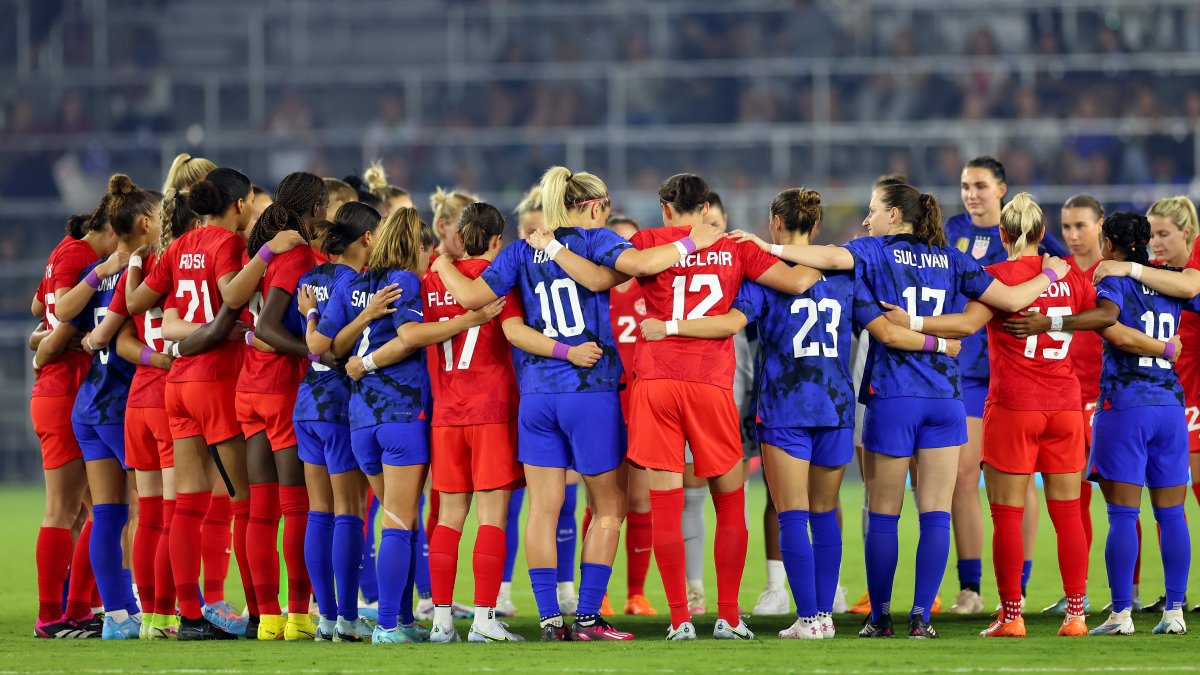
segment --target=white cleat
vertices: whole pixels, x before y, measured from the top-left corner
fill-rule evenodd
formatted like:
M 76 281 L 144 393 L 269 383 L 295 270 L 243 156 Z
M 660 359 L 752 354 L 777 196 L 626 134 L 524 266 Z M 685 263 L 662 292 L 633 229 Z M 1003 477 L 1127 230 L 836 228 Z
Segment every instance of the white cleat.
M 1187 633 L 1187 629 L 1182 609 L 1168 610 L 1163 612 L 1162 620 L 1152 629 L 1152 634 L 1159 634 L 1182 635 Z
M 1135 632 L 1134 625 L 1131 618 L 1129 609 L 1125 609 L 1120 612 L 1111 612 L 1105 623 L 1089 631 L 1089 634 L 1094 636 L 1109 635 L 1131 635 Z
M 984 604 L 980 594 L 970 589 L 962 589 L 956 598 L 955 602 L 948 611 L 952 614 L 980 614 L 984 612 Z
M 432 621 L 434 614 L 434 604 L 431 598 L 421 598 L 419 600 L 414 613 L 415 618 L 419 621 Z
M 831 613 L 818 613 L 817 618 L 821 625 L 823 635 L 823 639 L 833 639 L 836 635 L 836 629 Z
M 693 584 L 689 583 L 687 594 L 689 613 L 692 615 L 703 615 L 707 613 L 707 609 L 705 592 L 703 584 Z
M 786 590 L 782 588 L 775 588 L 767 587 L 760 595 L 752 612 L 752 616 L 771 616 L 786 615 L 791 612 L 790 599 Z
M 430 633 L 429 642 L 434 643 L 454 643 L 462 641 L 459 634 L 453 625 L 447 628 L 435 622 Z
M 670 626 L 666 639 L 669 641 L 693 641 L 697 639 L 697 634 L 694 626 L 690 621 L 682 623 L 679 627 Z
M 847 599 L 847 591 L 846 587 L 839 584 L 836 588 L 832 609 L 834 613 L 840 614 L 849 612 L 849 607 Z
M 335 630 L 334 642 L 361 642 L 370 640 L 372 634 L 373 628 L 365 617 L 359 616 L 356 620 L 350 621 L 342 617 L 338 618 L 336 623 Z
M 778 632 L 778 637 L 782 639 L 824 639 L 824 633 L 821 620 L 816 617 L 803 618 L 799 616 L 794 623 L 789 627 Z
M 578 604 L 578 596 L 575 594 L 567 595 L 559 595 L 558 602 L 561 614 L 565 616 L 568 615 L 576 615 Z
M 468 636 L 467 641 L 471 643 L 510 642 L 521 642 L 525 641 L 523 637 L 508 631 L 505 623 L 497 621 L 493 621 L 491 626 L 483 626 L 478 623 L 473 623 Z
M 513 602 L 510 594 L 506 593 L 500 593 L 497 598 L 496 613 L 498 617 L 514 617 L 517 613 L 517 608 Z
M 713 639 L 724 640 L 755 640 L 755 635 L 743 621 L 739 619 L 737 626 L 733 626 L 723 619 L 718 619 L 714 627 L 713 634 Z

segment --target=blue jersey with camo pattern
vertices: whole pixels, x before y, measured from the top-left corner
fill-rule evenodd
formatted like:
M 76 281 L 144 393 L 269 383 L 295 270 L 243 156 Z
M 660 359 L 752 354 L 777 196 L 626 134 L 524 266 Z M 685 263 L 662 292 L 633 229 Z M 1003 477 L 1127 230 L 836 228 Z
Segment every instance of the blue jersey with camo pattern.
M 344 372 L 332 369 L 314 362 L 305 374 L 298 391 L 293 419 L 297 421 L 318 421 L 342 424 L 348 424 L 349 417 L 350 380 Z M 358 275 L 350 266 L 328 262 L 319 265 L 301 277 L 299 285 L 309 287 L 315 295 L 319 316 L 323 317 L 329 310 L 331 301 L 344 295 L 346 286 Z
M 118 356 L 115 337 L 106 348 L 96 352 L 89 370 L 76 396 L 71 418 L 73 422 L 92 425 L 123 424 L 130 385 L 137 366 Z M 86 306 L 70 323 L 82 333 L 92 331 L 102 322 L 114 295 L 117 283 L 123 282 L 124 274 L 115 274 L 102 280 Z M 82 271 L 80 280 L 86 277 L 101 261 L 96 261 Z

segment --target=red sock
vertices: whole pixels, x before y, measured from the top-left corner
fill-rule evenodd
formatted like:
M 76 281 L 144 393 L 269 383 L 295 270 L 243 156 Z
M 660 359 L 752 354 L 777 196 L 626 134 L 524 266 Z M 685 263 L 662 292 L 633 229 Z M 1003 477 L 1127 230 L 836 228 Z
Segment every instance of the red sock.
M 233 516 L 233 548 L 237 563 L 249 614 L 259 616 L 259 610 L 254 592 L 253 579 L 247 553 L 247 534 L 251 504 L 249 499 L 230 503 Z
M 627 580 L 628 596 L 644 595 L 644 588 L 650 560 L 653 536 L 652 527 L 652 517 L 650 512 L 629 512 L 626 519 L 627 525 L 626 545 L 627 559 Z
M 428 501 L 430 508 L 429 514 L 426 521 L 426 533 L 427 541 L 431 541 L 438 526 L 438 516 L 440 509 L 440 493 L 432 489 Z
M 36 560 L 38 576 L 39 602 L 38 620 L 42 622 L 56 621 L 63 616 L 62 591 L 68 575 L 68 570 L 73 552 L 70 529 L 66 528 L 40 527 L 36 547 Z
M 231 533 L 232 510 L 230 497 L 226 495 L 212 495 L 202 526 L 202 555 L 204 580 L 203 591 L 206 603 L 215 603 L 224 600 L 225 582 L 228 575 L 232 540 Z
M 711 492 L 716 514 L 716 525 L 714 537 L 714 560 L 718 585 L 718 616 L 736 627 L 740 621 L 738 597 L 747 554 L 748 534 L 745 512 L 745 488 L 739 487 L 732 491 L 724 493 Z
M 1046 505 L 1056 533 L 1059 564 L 1065 594 L 1069 599 L 1077 598 L 1081 605 L 1083 596 L 1086 592 L 1088 561 L 1086 541 L 1079 517 L 1080 507 L 1079 500 L 1056 500 L 1046 499 Z M 1071 612 L 1078 616 L 1082 616 L 1082 606 L 1078 606 L 1078 612 Z
M 1139 517 L 1136 522 L 1136 528 L 1138 539 L 1138 550 L 1135 564 L 1133 581 L 1134 587 L 1140 584 L 1141 559 L 1142 539 L 1142 529 L 1139 515 Z
M 139 595 L 144 609 L 153 607 L 156 595 L 154 572 L 155 557 L 163 530 L 163 496 L 139 496 L 138 501 L 139 516 L 134 538 L 132 553 L 133 573 L 137 583 Z
M 251 501 L 250 516 L 247 528 L 247 553 L 257 601 L 261 615 L 282 615 L 278 597 L 280 581 L 279 554 L 277 545 L 281 515 L 278 483 L 263 483 L 250 485 Z
M 506 555 L 506 538 L 505 531 L 498 527 L 486 525 L 479 527 L 473 552 L 473 571 L 475 579 L 475 606 L 495 607 L 503 575 Z
M 1085 481 L 1081 482 L 1080 511 L 1081 521 L 1083 526 L 1087 551 L 1089 554 L 1093 539 L 1093 524 L 1091 518 L 1090 506 L 1093 492 L 1092 483 Z
M 71 560 L 67 604 L 65 613 L 68 619 L 84 619 L 91 615 L 93 605 L 93 596 L 96 592 L 95 583 L 90 561 L 90 536 L 93 522 L 89 519 L 85 524 L 78 538 L 75 543 Z
M 581 523 L 581 528 L 579 531 L 579 536 L 581 540 L 585 538 L 592 522 L 592 513 L 589 505 L 587 506 Z
M 1200 502 L 1200 481 L 1192 484 L 1191 488 L 1196 499 L 1199 504 Z
M 998 592 L 1005 609 L 1003 619 L 1007 621 L 1020 616 L 1019 606 L 1021 595 L 1021 575 L 1024 557 L 1023 550 L 1023 539 L 1021 527 L 1024 508 L 997 504 L 991 504 L 990 509 L 993 522 L 993 560 Z
M 176 505 L 176 499 L 163 499 L 163 526 L 154 560 L 154 578 L 155 594 L 153 607 L 156 614 L 167 616 L 172 616 L 176 614 L 175 601 L 175 588 L 174 577 L 171 565 L 170 546 L 170 537 Z
M 684 493 L 682 487 L 669 490 L 649 490 L 653 516 L 652 521 L 652 543 L 655 559 L 662 579 L 670 611 L 672 628 L 692 620 L 687 605 L 685 550 L 681 524 L 684 505 Z
M 197 493 L 181 493 L 177 495 L 176 507 L 171 526 L 170 537 L 170 560 L 175 583 L 180 616 L 189 619 L 198 619 L 202 617 L 199 595 L 199 586 L 201 567 L 201 532 L 204 515 L 207 511 L 210 492 Z
M 292 615 L 303 615 L 308 613 L 311 593 L 311 584 L 308 574 L 304 552 L 304 544 L 309 508 L 309 501 L 306 486 L 279 486 L 279 496 L 284 526 L 283 552 L 287 570 L 288 588 L 288 612 Z
M 452 605 L 461 537 L 462 533 L 447 526 L 437 528 L 430 540 L 428 562 L 430 571 L 432 598 L 435 605 Z

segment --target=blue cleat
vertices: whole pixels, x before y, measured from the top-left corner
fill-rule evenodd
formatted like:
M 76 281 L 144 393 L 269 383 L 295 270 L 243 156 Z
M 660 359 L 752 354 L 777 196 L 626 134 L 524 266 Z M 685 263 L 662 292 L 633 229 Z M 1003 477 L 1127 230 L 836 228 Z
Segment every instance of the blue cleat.
M 142 622 L 139 618 L 131 616 L 121 622 L 116 622 L 110 614 L 104 617 L 101 637 L 106 640 L 116 640 L 139 639 L 140 635 Z
M 218 603 L 206 604 L 202 610 L 204 618 L 214 625 L 226 632 L 240 637 L 246 634 L 249 619 L 236 612 L 226 601 L 222 600 Z
M 386 629 L 377 625 L 374 629 L 371 638 L 372 644 L 392 644 L 413 643 L 414 641 L 409 633 L 405 632 L 401 627 Z

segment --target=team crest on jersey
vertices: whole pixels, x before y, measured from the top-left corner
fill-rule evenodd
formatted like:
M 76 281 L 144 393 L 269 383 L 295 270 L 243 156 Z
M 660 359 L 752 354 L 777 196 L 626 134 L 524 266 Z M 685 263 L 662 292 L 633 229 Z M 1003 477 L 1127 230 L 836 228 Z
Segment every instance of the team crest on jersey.
M 645 316 L 647 312 L 646 311 L 646 303 L 644 298 L 639 298 L 633 303 L 633 308 L 636 313 L 641 316 Z
M 966 254 L 968 247 L 968 238 L 964 237 L 960 238 L 956 241 L 956 248 L 962 252 Z
M 971 255 L 976 259 L 981 259 L 986 255 L 990 247 L 991 237 L 983 236 L 976 236 L 971 251 Z

